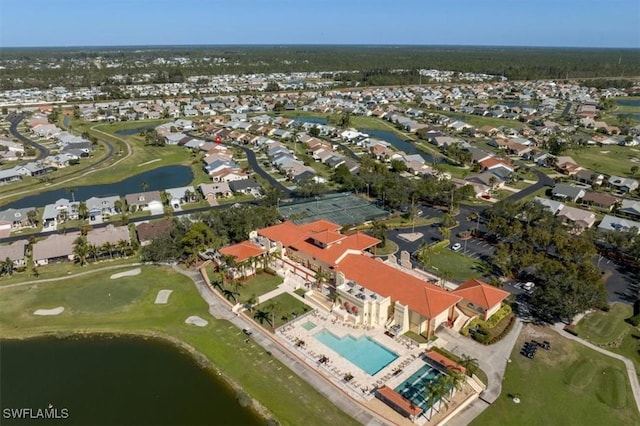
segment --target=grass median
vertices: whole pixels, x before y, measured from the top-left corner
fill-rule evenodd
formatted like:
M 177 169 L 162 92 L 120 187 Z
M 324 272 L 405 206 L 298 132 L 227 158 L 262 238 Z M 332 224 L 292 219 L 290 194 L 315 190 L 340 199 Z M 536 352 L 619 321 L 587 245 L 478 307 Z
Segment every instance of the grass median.
M 109 278 L 114 271 L 97 272 L 89 277 L 70 277 L 64 281 L 29 285 L 0 289 L 0 338 L 19 338 L 47 334 L 59 334 L 101 332 L 168 336 L 190 346 L 209 360 L 212 367 L 223 371 L 224 375 L 267 408 L 283 424 L 299 424 L 300 419 L 305 419 L 305 424 L 358 424 L 342 412 L 280 362 L 269 356 L 257 345 L 244 343 L 245 335 L 229 322 L 212 318 L 208 312 L 208 307 L 196 290 L 192 282 L 169 267 L 155 266 L 142 266 L 142 274 L 113 280 Z M 36 309 L 49 309 L 59 306 L 65 307 L 65 311 L 57 316 L 40 317 L 32 314 Z M 183 321 L 192 314 L 208 319 L 209 324 L 203 328 L 186 325 Z M 155 305 L 154 300 L 160 289 L 173 290 L 167 305 Z

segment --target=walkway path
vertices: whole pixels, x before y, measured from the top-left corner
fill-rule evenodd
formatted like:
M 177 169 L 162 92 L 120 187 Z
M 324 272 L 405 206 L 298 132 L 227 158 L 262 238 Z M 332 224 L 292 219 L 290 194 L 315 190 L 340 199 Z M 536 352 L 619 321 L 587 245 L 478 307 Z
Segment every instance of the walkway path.
M 515 344 L 522 328 L 522 322 L 516 318 L 516 322 L 510 333 L 504 338 L 495 344 L 488 346 L 483 345 L 450 329 L 446 328 L 439 332 L 439 337 L 446 341 L 444 348 L 458 355 L 465 354 L 478 360 L 480 368 L 485 372 L 488 378 L 488 387 L 477 399 L 454 417 L 447 425 L 460 426 L 467 425 L 493 403 L 500 396 L 505 370 Z
M 551 327 L 554 329 L 562 336 L 566 338 L 577 342 L 591 349 L 608 356 L 622 361 L 625 365 L 638 411 L 640 412 L 640 385 L 634 364 L 631 360 L 621 355 L 606 350 L 578 337 L 566 332 L 563 323 L 556 323 Z
M 230 307 L 222 300 L 213 294 L 196 269 L 186 271 L 174 265 L 176 271 L 192 279 L 199 293 L 209 305 L 209 311 L 215 318 L 228 320 L 240 329 L 248 329 L 252 331 L 252 338 L 254 342 L 262 347 L 313 387 L 336 406 L 362 424 L 371 426 L 386 425 L 391 425 L 391 423 L 380 417 L 335 387 L 329 380 L 310 368 L 286 348 L 280 345 L 270 333 L 261 327 L 256 327 L 255 323 L 241 315 L 232 314 Z

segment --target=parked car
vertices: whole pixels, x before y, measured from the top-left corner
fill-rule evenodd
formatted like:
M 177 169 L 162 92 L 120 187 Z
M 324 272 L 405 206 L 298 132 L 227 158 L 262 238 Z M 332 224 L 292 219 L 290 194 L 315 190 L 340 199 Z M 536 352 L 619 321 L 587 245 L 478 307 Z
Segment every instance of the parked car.
M 455 251 L 459 251 L 462 247 L 460 243 L 456 243 L 451 246 L 451 249 Z
M 527 282 L 523 284 L 522 287 L 525 291 L 530 292 L 534 290 L 535 284 L 532 282 Z

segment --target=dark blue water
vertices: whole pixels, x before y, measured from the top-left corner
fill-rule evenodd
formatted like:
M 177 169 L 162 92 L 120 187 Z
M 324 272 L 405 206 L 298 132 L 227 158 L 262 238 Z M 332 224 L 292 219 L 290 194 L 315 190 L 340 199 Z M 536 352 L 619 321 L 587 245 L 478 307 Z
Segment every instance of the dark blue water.
M 84 201 L 91 197 L 121 195 L 143 191 L 142 182 L 147 182 L 147 191 L 164 189 L 189 185 L 193 179 L 193 173 L 190 167 L 174 165 L 175 166 L 167 166 L 141 173 L 119 182 L 109 184 L 73 187 L 71 183 L 64 188 L 48 191 L 21 199 L 2 206 L 3 210 L 9 208 L 43 207 L 56 201 L 61 198 L 74 199 L 78 201 Z M 75 192 L 73 198 L 68 188 L 74 188 Z
M 401 138 L 393 132 L 387 131 L 368 129 L 358 129 L 359 131 L 367 134 L 374 139 L 379 139 L 388 142 L 397 149 L 402 151 L 410 155 L 419 154 L 428 163 L 432 163 L 434 160 L 432 156 L 420 150 L 418 150 L 414 144 Z
M 300 117 L 294 117 L 293 120 L 297 122 L 304 123 L 304 122 L 311 123 L 320 124 L 324 125 L 328 122 L 326 118 L 312 117 L 308 117 L 302 116 Z
M 632 119 L 640 121 L 640 113 L 619 113 L 615 115 L 621 116 L 620 115 L 630 116 Z
M 158 127 L 155 125 L 149 125 L 147 126 L 139 127 L 128 129 L 124 129 L 116 131 L 115 134 L 123 136 L 139 135 L 142 131 L 144 131 Z
M 511 101 L 503 101 L 498 103 L 501 105 L 504 105 L 510 107 L 530 108 L 531 106 L 531 104 L 523 102 Z
M 21 341 L 7 340 L 0 341 L 2 374 L 0 380 L 2 395 L 0 402 L 3 425 L 255 425 L 263 423 L 251 412 L 240 405 L 234 392 L 209 371 L 202 368 L 187 353 L 161 341 L 126 337 L 120 338 L 91 337 L 87 338 L 61 339 L 47 337 Z M 67 410 L 68 419 L 9 419 L 4 409 L 19 408 L 46 409 L 50 403 L 62 417 L 63 409 Z
M 622 106 L 639 107 L 640 107 L 640 99 L 618 99 L 617 98 L 616 103 Z

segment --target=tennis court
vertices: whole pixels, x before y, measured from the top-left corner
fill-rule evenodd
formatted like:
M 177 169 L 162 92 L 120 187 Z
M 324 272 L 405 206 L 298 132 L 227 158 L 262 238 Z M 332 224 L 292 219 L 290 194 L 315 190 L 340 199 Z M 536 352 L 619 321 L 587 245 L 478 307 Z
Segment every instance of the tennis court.
M 285 205 L 281 204 L 279 208 L 280 214 L 287 219 L 298 224 L 302 224 L 314 221 L 320 219 L 325 219 L 340 225 L 349 225 L 356 224 L 389 216 L 388 212 L 376 206 L 362 198 L 356 196 L 349 193 L 343 194 L 326 194 L 315 198 L 292 202 Z

